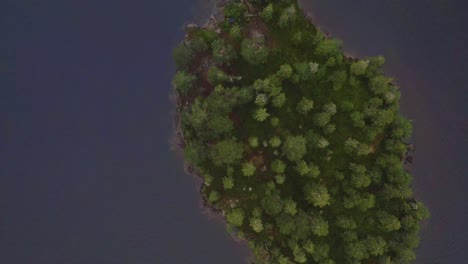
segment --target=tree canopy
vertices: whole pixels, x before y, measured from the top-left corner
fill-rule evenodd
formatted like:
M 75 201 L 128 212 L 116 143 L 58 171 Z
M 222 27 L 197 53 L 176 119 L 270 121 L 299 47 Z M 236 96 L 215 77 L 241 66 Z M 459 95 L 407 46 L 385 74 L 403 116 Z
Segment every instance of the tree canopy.
M 402 164 L 409 150 L 408 141 L 411 135 L 411 123 L 399 113 L 400 93 L 393 79 L 384 75 L 381 68 L 385 60 L 381 57 L 357 59 L 344 57 L 340 40 L 327 37 L 304 16 L 295 0 L 247 0 L 242 1 L 228 1 L 223 10 L 225 16 L 206 27 L 188 29 L 185 39 L 173 52 L 177 69 L 172 83 L 178 96 L 177 109 L 180 119 L 180 135 L 186 161 L 204 181 L 201 191 L 207 205 L 218 210 L 226 217 L 229 231 L 247 241 L 258 263 L 272 264 L 317 263 L 331 264 L 346 263 L 411 263 L 415 258 L 414 250 L 419 244 L 418 234 L 420 222 L 429 216 L 428 210 L 412 197 L 411 175 Z

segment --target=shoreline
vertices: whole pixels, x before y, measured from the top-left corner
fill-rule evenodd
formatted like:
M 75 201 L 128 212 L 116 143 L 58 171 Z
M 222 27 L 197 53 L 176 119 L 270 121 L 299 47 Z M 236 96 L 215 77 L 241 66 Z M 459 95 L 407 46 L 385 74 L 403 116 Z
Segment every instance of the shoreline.
M 185 142 L 182 130 L 180 125 L 181 123 L 180 114 L 178 110 L 179 96 L 172 90 L 169 96 L 169 101 L 173 104 L 174 108 L 171 111 L 170 115 L 172 116 L 173 126 L 173 133 L 170 142 L 170 150 L 174 153 L 182 158 L 185 173 L 196 180 L 198 192 L 200 196 L 199 205 L 203 214 L 207 216 L 209 220 L 220 221 L 226 228 L 228 224 L 224 211 L 209 203 L 208 198 L 204 195 L 203 190 L 205 183 L 203 176 L 191 165 L 186 162 L 184 158 L 184 152 Z M 236 236 L 236 232 L 228 232 L 232 240 L 241 245 L 245 246 L 249 251 L 249 255 L 246 256 L 246 263 L 253 263 L 254 256 L 252 251 L 248 246 L 248 240 Z
M 202 174 L 196 170 L 193 166 L 186 163 L 184 158 L 184 172 L 197 179 L 199 185 L 197 187 L 201 196 L 200 201 L 200 206 L 203 212 L 208 215 L 212 219 L 222 220 L 227 227 L 228 223 L 225 212 L 210 203 L 204 193 L 205 180 Z M 174 103 L 175 108 L 173 114 L 173 124 L 174 132 L 173 136 L 172 149 L 184 155 L 183 151 L 186 143 L 181 126 L 180 110 L 182 99 L 177 95 L 175 91 L 171 91 L 171 102 Z M 213 13 L 203 26 L 200 26 L 196 24 L 187 24 L 185 29 L 189 30 L 191 28 L 210 29 L 215 31 L 219 31 L 220 15 L 223 11 L 223 3 L 225 4 L 229 1 L 220 1 L 213 9 Z M 314 23 L 314 17 L 304 10 L 303 0 L 298 0 L 297 4 L 306 19 L 319 31 L 323 32 L 327 40 L 334 37 L 327 31 L 322 29 Z M 405 170 L 409 172 L 411 168 L 407 168 L 413 163 L 414 146 L 411 142 L 405 143 L 409 148 L 405 154 L 401 156 L 401 162 L 404 163 Z M 228 232 L 233 240 L 239 243 L 246 243 L 250 240 L 236 236 L 236 228 L 234 228 L 234 232 Z M 344 59 L 352 62 L 363 59 L 362 58 L 349 54 L 342 50 Z M 253 257 L 253 252 L 249 249 L 250 253 L 249 260 Z M 188 34 L 186 32 L 183 42 L 187 40 Z M 413 199 L 415 203 L 417 201 Z

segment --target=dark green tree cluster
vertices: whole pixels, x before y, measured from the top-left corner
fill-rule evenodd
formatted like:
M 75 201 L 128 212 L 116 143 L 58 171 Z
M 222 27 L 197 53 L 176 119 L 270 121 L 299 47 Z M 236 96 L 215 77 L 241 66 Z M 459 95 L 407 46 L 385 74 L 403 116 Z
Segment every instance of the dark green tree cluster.
M 338 40 L 327 38 L 306 19 L 295 1 L 246 0 L 229 2 L 224 9 L 226 20 L 220 21 L 217 29 L 193 28 L 188 30 L 186 40 L 173 51 L 178 71 L 174 76 L 173 85 L 179 96 L 178 106 L 186 160 L 204 180 L 203 193 L 208 203 L 223 211 L 228 223 L 228 230 L 247 240 L 256 257 L 256 263 L 280 264 L 307 263 L 345 264 L 350 263 L 410 263 L 416 258 L 413 251 L 418 245 L 419 222 L 428 217 L 428 212 L 423 205 L 412 198 L 410 174 L 404 169 L 402 162 L 409 148 L 405 141 L 411 135 L 411 123 L 399 114 L 399 91 L 390 78 L 383 76 L 381 69 L 384 59 L 380 57 L 357 60 L 344 57 Z

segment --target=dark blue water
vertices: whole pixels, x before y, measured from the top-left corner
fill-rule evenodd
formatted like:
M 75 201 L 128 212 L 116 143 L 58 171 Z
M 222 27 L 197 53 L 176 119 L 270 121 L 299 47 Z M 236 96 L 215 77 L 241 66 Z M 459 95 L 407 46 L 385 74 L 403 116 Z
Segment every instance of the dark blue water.
M 423 225 L 421 245 L 417 252 L 418 258 L 417 264 L 445 264 L 468 263 L 468 137 L 468 14 L 468 2 L 460 0 L 380 0 L 376 1 L 360 0 L 302 0 L 303 5 L 312 17 L 315 23 L 332 35 L 343 40 L 345 50 L 349 54 L 357 57 L 383 55 L 387 58 L 386 73 L 395 77 L 402 91 L 402 111 L 405 116 L 414 121 L 414 142 L 416 147 L 413 168 L 415 196 L 424 202 L 430 209 L 432 218 Z
M 170 56 L 171 49 L 182 37 L 181 25 L 195 17 L 206 15 L 200 1 L 180 0 L 168 1 L 101 1 L 5 0 L 0 2 L 0 186 L 0 264 L 42 264 L 147 263 L 168 264 L 244 263 L 248 251 L 225 234 L 223 224 L 208 217 L 201 212 L 196 181 L 183 173 L 181 159 L 169 151 L 172 133 L 171 104 L 168 99 L 170 79 L 174 69 Z M 442 264 L 465 263 L 468 258 L 468 206 L 467 119 L 468 59 L 467 4 L 460 0 L 381 0 L 377 1 L 355 0 L 304 0 L 316 23 L 344 41 L 346 52 L 356 56 L 386 55 L 387 61 L 386 72 L 396 77 L 403 93 L 402 106 L 404 115 L 415 121 L 414 141 L 417 148 L 413 169 L 416 196 L 427 204 L 433 217 L 425 223 L 417 264 Z
M 0 264 L 90 264 L 243 263 L 247 252 L 227 235 L 221 222 L 211 220 L 201 212 L 198 191 L 194 179 L 184 174 L 180 158 L 170 151 L 169 141 L 172 135 L 171 104 L 168 97 L 174 67 L 171 60 L 171 49 L 183 38 L 182 25 L 193 17 L 199 3 L 189 0 L 158 1 L 150 0 L 128 1 L 118 0 L 42 1 L 20 0 L 2 0 L 0 6 Z

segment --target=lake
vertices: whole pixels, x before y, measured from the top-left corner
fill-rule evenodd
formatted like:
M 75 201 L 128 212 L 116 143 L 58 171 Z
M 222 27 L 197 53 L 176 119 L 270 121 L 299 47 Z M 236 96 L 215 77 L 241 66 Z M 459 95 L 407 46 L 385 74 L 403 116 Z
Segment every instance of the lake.
M 245 246 L 232 240 L 224 230 L 224 224 L 204 213 L 201 206 L 197 180 L 185 174 L 180 156 L 171 149 L 173 106 L 169 99 L 171 78 L 175 68 L 171 59 L 171 50 L 183 37 L 183 25 L 194 19 L 200 22 L 210 11 L 211 0 L 135 1 L 53 1 L 4 0 L 0 4 L 0 93 L 0 264 L 100 264 L 104 263 L 117 264 L 170 264 L 245 263 L 249 252 Z M 433 217 L 424 224 L 417 263 L 426 264 L 462 263 L 467 260 L 468 236 L 468 211 L 466 194 L 468 190 L 467 139 L 468 38 L 466 32 L 468 4 L 462 1 L 440 0 L 389 1 L 304 0 L 304 7 L 321 28 L 342 39 L 347 53 L 354 56 L 384 55 L 387 59 L 386 72 L 396 78 L 402 91 L 402 113 L 413 121 L 415 128 L 413 141 L 416 146 L 413 167 L 415 195 L 429 207 Z
M 202 212 L 197 181 L 184 173 L 181 158 L 169 148 L 173 131 L 171 111 L 174 105 L 169 101 L 170 83 L 175 67 L 172 62 L 171 50 L 183 37 L 183 25 L 204 10 L 199 2 L 187 0 L 163 1 L 140 0 L 131 2 L 122 0 L 104 1 L 43 1 L 8 0 L 0 2 L 0 77 L 0 264 L 123 264 L 222 263 L 235 264 L 245 262 L 248 251 L 230 238 L 221 222 L 210 218 Z

